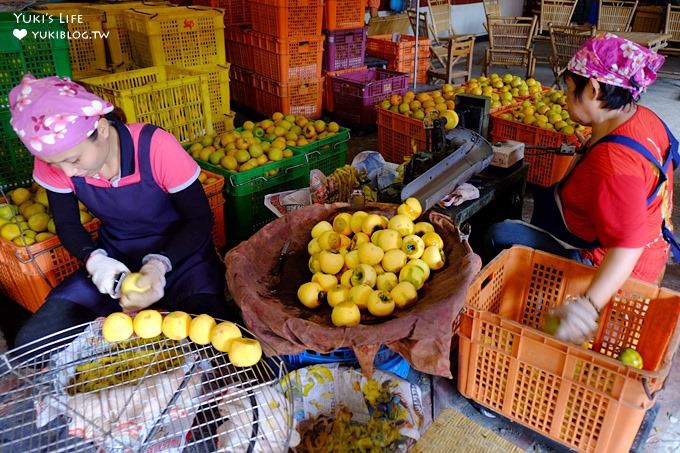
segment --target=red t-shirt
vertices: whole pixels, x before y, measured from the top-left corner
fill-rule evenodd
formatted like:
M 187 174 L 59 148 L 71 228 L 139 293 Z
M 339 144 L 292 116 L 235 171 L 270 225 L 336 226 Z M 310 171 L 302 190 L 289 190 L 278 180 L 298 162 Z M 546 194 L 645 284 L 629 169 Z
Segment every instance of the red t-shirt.
M 673 169 L 671 164 L 668 171 L 668 179 L 650 205 L 646 206 L 646 199 L 653 192 L 658 180 L 658 171 L 646 158 L 626 146 L 610 143 L 602 143 L 594 146 L 585 154 L 566 179 L 560 189 L 560 197 L 567 226 L 572 233 L 588 241 L 599 240 L 603 247 L 582 253 L 598 267 L 602 261 L 608 247 L 645 248 L 634 269 L 632 277 L 653 282 L 657 280 L 664 268 L 668 258 L 669 246 L 662 237 L 661 226 L 663 218 L 671 229 Z M 629 137 L 641 143 L 663 164 L 669 151 L 669 141 L 664 127 L 659 118 L 650 110 L 639 105 L 637 111 L 629 120 L 615 129 L 611 133 Z

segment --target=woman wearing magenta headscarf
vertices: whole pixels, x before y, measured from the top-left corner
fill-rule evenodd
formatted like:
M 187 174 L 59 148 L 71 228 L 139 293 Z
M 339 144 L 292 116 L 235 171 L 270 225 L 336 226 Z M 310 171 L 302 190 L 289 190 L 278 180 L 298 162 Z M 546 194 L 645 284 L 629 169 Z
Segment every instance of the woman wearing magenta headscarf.
M 641 93 L 656 80 L 656 73 L 664 61 L 664 57 L 634 43 L 611 34 L 603 33 L 585 42 L 571 60 L 564 75 L 567 86 L 567 107 L 572 120 L 592 127 L 592 135 L 586 143 L 577 162 L 557 186 L 536 193 L 533 219 L 530 224 L 514 221 L 507 221 L 493 226 L 487 234 L 487 243 L 493 254 L 516 243 L 525 245 L 599 267 L 590 286 L 585 293 L 560 306 L 555 312 L 562 319 L 556 337 L 580 344 L 596 331 L 599 313 L 628 278 L 632 277 L 652 282 L 660 282 L 671 249 L 677 261 L 680 251 L 672 232 L 671 215 L 673 204 L 673 170 L 679 165 L 678 143 L 665 124 L 654 112 L 637 104 Z
M 86 265 L 51 291 L 45 303 L 18 333 L 16 343 L 22 345 L 48 334 L 121 310 L 130 311 L 157 306 L 167 309 L 209 314 L 226 319 L 230 314 L 225 307 L 223 270 L 210 236 L 213 219 L 206 196 L 198 179 L 200 169 L 172 135 L 152 125 L 136 124 L 125 125 L 110 115 L 113 106 L 68 79 L 53 77 L 38 79 L 26 74 L 20 85 L 10 91 L 11 126 L 35 158 L 34 178 L 47 192 L 58 235 L 69 252 Z M 138 285 L 150 290 L 121 297 L 116 293 L 114 281 L 122 273 L 141 272 Z M 98 239 L 95 243 L 79 222 L 78 200 L 102 221 Z

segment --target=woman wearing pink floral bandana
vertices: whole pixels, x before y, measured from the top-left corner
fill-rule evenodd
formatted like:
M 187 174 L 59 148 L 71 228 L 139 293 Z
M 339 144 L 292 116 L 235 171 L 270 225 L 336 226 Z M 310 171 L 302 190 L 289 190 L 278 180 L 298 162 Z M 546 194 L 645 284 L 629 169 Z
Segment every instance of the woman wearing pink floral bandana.
M 211 239 L 212 216 L 206 196 L 198 179 L 200 169 L 172 135 L 155 126 L 142 124 L 124 124 L 111 115 L 113 106 L 72 81 L 55 77 L 37 79 L 28 74 L 10 93 L 11 126 L 34 157 L 34 180 L 46 190 L 59 237 L 69 252 L 84 263 L 84 267 L 59 285 L 48 296 L 44 304 L 17 335 L 16 344 L 22 345 L 41 337 L 116 311 L 131 311 L 152 307 L 211 314 L 221 318 L 233 317 L 225 307 L 223 270 Z M 79 222 L 79 200 L 102 221 L 98 240 L 94 242 Z M 120 296 L 115 281 L 130 271 L 142 273 L 137 286 L 149 287 L 148 291 Z
M 562 319 L 556 337 L 579 344 L 593 336 L 597 326 L 598 314 L 629 277 L 657 283 L 661 281 L 670 250 L 677 261 L 680 257 L 680 248 L 672 233 L 671 214 L 673 203 L 673 172 L 680 162 L 678 142 L 661 119 L 653 112 L 637 103 L 641 94 L 656 80 L 656 73 L 664 62 L 664 57 L 632 42 L 608 33 L 602 33 L 584 43 L 571 60 L 564 75 L 567 86 L 567 106 L 571 119 L 592 128 L 592 136 L 582 140 L 585 145 L 577 162 L 558 185 L 535 193 L 534 215 L 530 224 L 508 221 L 494 225 L 488 233 L 487 242 L 494 252 L 518 243 L 590 264 L 598 268 L 593 280 L 585 293 L 560 306 L 555 312 Z

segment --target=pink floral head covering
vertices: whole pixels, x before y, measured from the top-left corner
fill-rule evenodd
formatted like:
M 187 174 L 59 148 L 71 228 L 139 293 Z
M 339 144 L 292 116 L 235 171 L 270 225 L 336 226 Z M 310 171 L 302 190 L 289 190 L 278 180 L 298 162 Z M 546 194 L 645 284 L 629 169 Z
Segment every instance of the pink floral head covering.
M 624 88 L 630 91 L 636 99 L 650 85 L 656 80 L 656 73 L 665 61 L 665 57 L 638 44 L 610 33 L 601 33 L 588 40 L 580 47 L 567 65 L 567 69 L 572 72 L 588 78 L 594 78 L 600 82 Z
M 39 157 L 61 153 L 77 145 L 93 133 L 100 117 L 113 110 L 112 104 L 87 91 L 81 86 L 68 79 L 56 77 L 48 77 L 37 79 L 30 74 L 26 74 L 19 85 L 13 88 L 9 94 L 11 118 L 10 123 L 21 140 L 32 154 Z

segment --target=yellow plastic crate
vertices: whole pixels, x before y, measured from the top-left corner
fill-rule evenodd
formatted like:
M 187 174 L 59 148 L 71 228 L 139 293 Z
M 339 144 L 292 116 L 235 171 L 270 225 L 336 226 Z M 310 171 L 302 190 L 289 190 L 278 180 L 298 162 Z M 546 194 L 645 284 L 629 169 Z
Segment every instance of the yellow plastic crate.
M 214 64 L 226 64 L 224 37 L 223 10 L 194 6 L 190 7 L 152 7 L 127 10 L 123 13 L 132 45 L 132 52 L 135 63 L 141 67 L 164 65 L 175 65 L 185 67 L 193 67 Z
M 209 76 L 206 72 L 170 66 L 157 66 L 86 79 L 82 81 L 93 92 L 122 109 L 128 123 L 150 123 L 161 127 L 174 135 L 180 142 L 184 143 L 214 132 L 208 85 Z
M 210 98 L 210 103 L 214 129 L 218 134 L 228 130 L 227 123 L 231 112 L 230 105 L 230 89 L 229 85 L 230 81 L 229 74 L 231 64 L 226 62 L 226 65 L 209 65 L 193 68 L 195 70 L 204 71 L 208 76 L 208 87 Z
M 115 71 L 125 71 L 133 68 L 134 64 L 129 34 L 124 19 L 124 11 L 130 9 L 143 8 L 151 6 L 166 6 L 171 4 L 161 0 L 152 2 L 144 1 L 139 1 L 116 3 L 97 3 L 87 4 L 88 7 L 101 11 L 104 14 L 103 27 L 108 36 L 106 40 L 106 44 L 109 54 L 111 68 Z
M 67 25 L 70 36 L 68 40 L 73 79 L 77 80 L 109 73 L 107 61 L 103 25 L 104 16 L 102 12 L 88 7 L 84 7 L 82 3 L 57 3 L 39 7 L 34 11 L 58 17 L 63 16 L 79 16 L 79 21 L 69 21 Z

